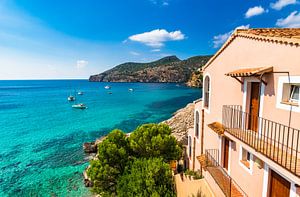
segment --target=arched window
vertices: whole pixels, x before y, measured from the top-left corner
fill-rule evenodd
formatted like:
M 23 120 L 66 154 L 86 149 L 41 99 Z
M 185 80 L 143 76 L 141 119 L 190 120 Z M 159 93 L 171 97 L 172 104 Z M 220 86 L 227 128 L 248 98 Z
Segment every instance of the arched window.
M 196 111 L 196 122 L 195 131 L 195 135 L 198 139 L 199 137 L 199 113 L 200 112 Z
M 190 159 L 192 155 L 191 156 L 192 152 L 192 140 L 190 135 L 188 138 L 188 147 L 189 145 L 188 149 L 189 147 L 188 152 Z
M 210 91 L 210 80 L 209 76 L 206 76 L 204 82 L 204 106 L 205 108 L 209 108 Z

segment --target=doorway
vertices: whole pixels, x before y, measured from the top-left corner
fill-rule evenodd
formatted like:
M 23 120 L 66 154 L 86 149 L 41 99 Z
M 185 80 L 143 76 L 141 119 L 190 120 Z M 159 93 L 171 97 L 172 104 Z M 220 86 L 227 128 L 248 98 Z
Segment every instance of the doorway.
M 256 132 L 258 131 L 258 125 L 259 107 L 260 87 L 260 83 L 258 82 L 251 82 L 251 87 L 250 100 L 250 104 L 248 122 L 248 129 L 249 129 Z
M 223 151 L 224 149 L 223 154 L 223 168 L 226 168 L 224 169 L 228 170 L 229 154 L 229 140 L 226 138 L 224 138 L 224 147 Z
M 278 174 L 272 170 L 271 169 L 270 178 L 270 184 L 269 197 L 289 197 L 290 195 L 290 186 L 291 186 L 290 182 L 286 180 Z

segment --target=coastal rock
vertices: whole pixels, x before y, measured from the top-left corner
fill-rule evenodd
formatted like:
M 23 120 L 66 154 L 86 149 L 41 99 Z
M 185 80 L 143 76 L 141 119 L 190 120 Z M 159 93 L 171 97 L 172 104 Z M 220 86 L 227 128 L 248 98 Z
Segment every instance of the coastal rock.
M 200 74 L 200 71 L 197 71 L 193 72 L 191 77 L 187 83 L 185 84 L 190 87 L 194 87 L 197 88 L 202 87 L 203 83 L 202 81 L 203 77 L 201 72 Z
M 84 178 L 84 183 L 85 187 L 93 187 L 93 183 L 89 177 L 88 178 L 87 171 L 89 170 L 90 166 L 89 166 L 84 170 L 83 174 Z
M 83 148 L 85 153 L 91 154 L 92 153 L 97 153 L 97 146 L 95 142 L 87 142 L 83 144 Z
M 172 131 L 172 135 L 180 142 L 184 145 L 187 145 L 188 142 L 187 137 L 187 133 L 189 129 L 193 128 L 194 124 L 194 111 L 195 105 L 194 103 L 190 103 L 185 107 L 175 112 L 173 116 L 169 119 L 165 121 L 161 122 L 170 126 L 170 127 Z

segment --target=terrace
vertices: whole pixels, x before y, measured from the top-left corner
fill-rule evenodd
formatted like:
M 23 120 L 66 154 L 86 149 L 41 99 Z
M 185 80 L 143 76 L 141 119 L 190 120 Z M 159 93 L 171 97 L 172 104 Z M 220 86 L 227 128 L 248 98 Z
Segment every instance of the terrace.
M 219 164 L 219 150 L 217 149 L 210 149 L 205 151 L 205 155 L 202 156 L 205 156 L 198 159 L 201 159 L 201 164 L 204 168 L 206 170 L 210 173 L 213 178 L 226 197 L 240 197 L 247 196 L 247 195 L 238 185 Z
M 223 108 L 223 120 L 222 125 L 225 131 L 240 140 L 254 149 L 279 165 L 290 172 L 294 174 L 298 177 L 300 177 L 300 158 L 300 154 L 299 150 L 300 146 L 299 138 L 300 130 L 257 116 L 248 113 L 241 110 L 241 106 L 237 105 L 224 105 Z

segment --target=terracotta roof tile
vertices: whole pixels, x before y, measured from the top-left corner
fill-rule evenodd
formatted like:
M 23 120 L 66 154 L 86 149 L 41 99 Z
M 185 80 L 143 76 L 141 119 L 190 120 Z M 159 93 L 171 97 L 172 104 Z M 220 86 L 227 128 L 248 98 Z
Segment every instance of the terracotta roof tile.
M 261 73 L 265 73 L 272 72 L 273 71 L 273 67 L 259 67 L 257 68 L 244 68 L 233 71 L 225 74 L 226 76 L 239 77 L 248 77 L 263 74 Z

